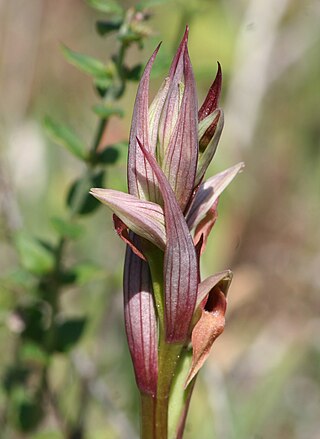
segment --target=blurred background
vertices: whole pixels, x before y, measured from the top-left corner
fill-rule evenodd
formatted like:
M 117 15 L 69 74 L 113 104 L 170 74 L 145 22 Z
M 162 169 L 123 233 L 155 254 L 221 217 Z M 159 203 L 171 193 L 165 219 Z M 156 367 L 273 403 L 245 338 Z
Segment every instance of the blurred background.
M 142 15 L 143 49 L 133 42 L 127 52 L 126 63 L 131 67 L 146 61 L 159 41 L 163 42 L 152 76 L 151 95 L 155 92 L 163 79 L 187 23 L 190 27 L 189 50 L 195 73 L 200 104 L 215 75 L 218 60 L 222 64 L 224 81 L 221 105 L 225 112 L 225 128 L 208 177 L 240 161 L 246 164 L 244 172 L 236 178 L 220 199 L 219 216 L 203 258 L 202 277 L 228 267 L 234 271 L 225 331 L 215 344 L 208 362 L 201 372 L 191 405 L 185 437 L 209 439 L 316 439 L 320 437 L 320 277 L 320 202 L 320 96 L 320 2 L 315 0 L 167 0 L 142 5 L 132 1 L 123 1 L 118 5 Z M 113 230 L 111 214 L 106 208 L 76 218 L 73 230 L 62 219 L 66 218 L 66 198 L 70 185 L 83 173 L 85 165 L 48 137 L 48 117 L 69 126 L 87 147 L 91 145 L 99 118 L 92 108 L 100 101 L 90 77 L 66 62 L 61 50 L 62 43 L 73 50 L 107 62 L 118 49 L 119 40 L 112 32 L 105 37 L 97 35 L 95 22 L 110 16 L 80 0 L 10 0 L 0 0 L 0 302 L 0 438 L 63 439 L 137 438 L 139 403 L 124 334 L 121 287 L 124 246 Z M 123 117 L 111 116 L 98 146 L 113 145 L 116 159 L 107 159 L 104 187 L 125 190 L 127 141 L 137 82 L 130 81 L 117 105 L 122 109 Z M 77 282 L 65 280 L 59 295 L 59 304 L 36 294 L 49 271 L 51 250 L 62 235 L 69 238 L 63 247 L 63 265 L 71 268 Z M 75 338 L 51 352 L 44 352 L 37 338 L 53 313 L 58 321 L 75 329 Z M 31 326 L 39 319 L 41 326 Z

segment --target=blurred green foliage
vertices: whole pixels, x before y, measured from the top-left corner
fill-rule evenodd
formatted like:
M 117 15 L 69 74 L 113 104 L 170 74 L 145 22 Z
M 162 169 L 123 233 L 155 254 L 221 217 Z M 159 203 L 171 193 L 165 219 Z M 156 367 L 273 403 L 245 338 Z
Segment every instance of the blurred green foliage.
M 249 1 L 170 0 L 145 2 L 97 0 L 62 2 L 36 1 L 25 8 L 15 0 L 0 7 L 2 71 L 0 190 L 1 211 L 0 230 L 0 345 L 1 349 L 0 438 L 77 439 L 137 438 L 137 414 L 139 406 L 123 329 L 121 286 L 123 247 L 113 232 L 111 217 L 87 192 L 92 185 L 126 189 L 126 145 L 134 97 L 142 66 L 160 39 L 164 41 L 153 72 L 154 90 L 165 73 L 186 23 L 191 27 L 189 47 L 201 100 L 214 77 L 217 59 L 222 63 L 224 77 L 223 104 L 227 121 L 213 168 L 217 172 L 241 159 L 247 163 L 245 172 L 221 199 L 218 220 L 204 258 L 203 273 L 230 267 L 235 271 L 225 334 L 217 342 L 211 360 L 201 375 L 191 406 L 185 439 L 246 439 L 250 438 L 311 439 L 319 437 L 318 407 L 320 394 L 319 355 L 319 217 L 320 159 L 319 150 L 319 10 L 316 1 L 302 2 L 291 0 L 283 2 Z M 72 66 L 64 64 L 61 53 Z

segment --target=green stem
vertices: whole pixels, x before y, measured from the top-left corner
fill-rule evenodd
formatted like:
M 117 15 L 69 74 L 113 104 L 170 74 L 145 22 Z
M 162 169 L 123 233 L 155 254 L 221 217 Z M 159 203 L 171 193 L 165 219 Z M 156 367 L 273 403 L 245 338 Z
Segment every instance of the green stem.
M 152 249 L 151 251 L 146 251 L 152 278 L 153 289 L 159 322 L 159 336 L 158 359 L 158 382 L 156 399 L 155 404 L 154 430 L 149 438 L 156 439 L 167 439 L 168 435 L 168 411 L 170 390 L 177 365 L 183 345 L 179 344 L 170 344 L 165 341 L 164 308 L 163 273 L 163 253 L 157 249 Z
M 92 147 L 92 153 L 94 154 L 97 150 L 99 146 L 104 132 L 107 125 L 108 119 L 100 119 L 98 125 L 94 139 Z
M 149 439 L 154 438 L 155 428 L 155 418 L 156 402 L 156 398 L 151 395 L 148 395 L 141 392 L 141 439 Z
M 159 345 L 158 370 L 158 380 L 157 397 L 156 408 L 155 431 L 155 439 L 168 439 L 168 419 L 169 399 L 170 391 L 173 379 L 182 348 L 183 346 L 179 344 L 169 344 L 165 342 L 164 337 L 161 337 Z

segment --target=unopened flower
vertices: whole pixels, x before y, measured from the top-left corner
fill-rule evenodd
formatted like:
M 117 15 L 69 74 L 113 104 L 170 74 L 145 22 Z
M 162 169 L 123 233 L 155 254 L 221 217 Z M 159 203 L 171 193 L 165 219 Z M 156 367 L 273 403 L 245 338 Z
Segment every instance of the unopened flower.
M 128 156 L 128 194 L 108 189 L 92 189 L 90 193 L 114 211 L 117 234 L 128 244 L 124 272 L 125 319 L 129 345 L 139 389 L 144 393 L 154 395 L 157 391 L 158 328 L 160 316 L 156 310 L 150 261 L 155 251 L 162 255 L 159 261 L 163 268 L 164 314 L 164 335 L 166 343 L 185 345 L 192 342 L 193 360 L 187 383 L 194 377 L 205 360 L 213 342 L 223 329 L 226 306 L 226 295 L 232 276 L 229 270 L 200 281 L 199 264 L 200 255 L 204 250 L 208 235 L 216 220 L 218 199 L 221 193 L 244 166 L 240 163 L 220 173 L 203 183 L 203 177 L 215 153 L 223 126 L 223 113 L 219 106 L 222 77 L 220 65 L 215 79 L 199 111 L 198 110 L 195 82 L 187 47 L 188 29 L 187 29 L 171 65 L 168 77 L 164 81 L 154 99 L 149 106 L 149 77 L 159 46 L 155 51 L 147 64 L 139 85 L 133 113 Z

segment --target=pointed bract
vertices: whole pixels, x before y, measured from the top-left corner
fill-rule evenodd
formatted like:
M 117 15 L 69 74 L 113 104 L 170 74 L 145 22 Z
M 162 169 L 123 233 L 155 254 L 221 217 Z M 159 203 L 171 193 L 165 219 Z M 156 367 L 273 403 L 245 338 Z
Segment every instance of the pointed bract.
M 140 82 L 134 107 L 130 134 L 128 160 L 128 185 L 129 193 L 139 198 L 157 202 L 159 197 L 157 186 L 152 170 L 146 161 L 141 151 L 137 146 L 137 137 L 143 141 L 146 148 L 150 148 L 149 143 L 149 130 L 148 125 L 149 119 L 148 115 L 149 97 L 149 82 L 151 69 L 160 46 L 159 44 L 147 64 Z
M 195 187 L 200 184 L 204 176 L 206 171 L 212 160 L 217 148 L 221 135 L 224 123 L 224 118 L 222 109 L 216 109 L 217 117 L 219 116 L 218 120 L 214 119 L 213 124 L 213 136 L 210 132 L 212 127 L 208 127 L 207 134 L 213 137 L 209 141 L 204 150 L 199 156 L 195 182 Z
M 127 227 L 138 235 L 150 241 L 161 249 L 165 248 L 166 239 L 163 210 L 160 205 L 147 201 L 141 200 L 129 194 L 109 189 L 104 189 L 94 188 L 89 191 L 93 196 L 106 205 L 127 225 Z
M 165 338 L 168 343 L 179 343 L 184 342 L 188 339 L 189 329 L 193 314 L 196 301 L 198 277 L 198 269 L 197 258 L 193 242 L 183 215 L 178 205 L 174 194 L 171 187 L 161 169 L 153 156 L 145 149 L 143 145 L 139 142 L 141 148 L 154 171 L 157 177 L 164 203 L 164 208 L 166 232 L 166 246 L 164 256 L 164 279 L 165 301 Z
M 179 46 L 173 59 L 170 67 L 169 76 L 171 79 L 176 73 L 177 67 L 181 58 L 181 56 L 183 53 L 188 42 L 189 28 L 189 26 L 186 26 L 185 31 Z
M 184 69 L 185 87 L 178 119 L 173 133 L 170 139 L 169 144 L 165 153 L 162 168 L 175 194 L 177 200 L 182 211 L 183 211 L 187 205 L 193 190 L 198 157 L 197 98 L 196 94 L 195 83 L 190 60 L 187 49 L 185 47 L 184 62 Z
M 244 164 L 241 162 L 221 172 L 210 178 L 205 182 L 200 185 L 187 213 L 186 218 L 190 230 L 194 229 L 206 215 L 209 210 L 221 194 L 236 176 L 243 168 Z
M 181 103 L 181 94 L 184 75 L 184 59 L 187 46 L 188 28 L 186 30 L 179 47 L 173 60 L 170 68 L 169 77 L 170 84 L 164 106 L 162 112 L 159 125 L 159 144 L 157 150 L 157 158 L 158 156 L 161 164 L 165 156 L 167 147 L 168 147 L 170 140 L 175 130 L 179 115 L 179 107 Z M 144 145 L 143 139 L 139 138 Z
M 222 72 L 220 63 L 218 61 L 218 68 L 216 76 L 200 109 L 198 114 L 199 122 L 201 121 L 210 114 L 218 107 L 222 84 Z
M 148 264 L 135 255 L 129 247 L 127 247 L 124 272 L 124 304 L 125 326 L 130 351 L 134 367 L 135 375 L 138 387 L 141 392 L 154 396 L 157 390 L 157 328 L 155 308 L 152 289 L 152 284 Z M 133 234 L 131 234 L 131 240 L 135 241 Z

